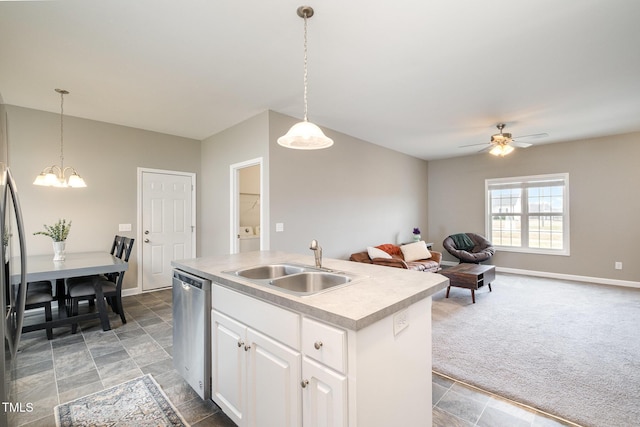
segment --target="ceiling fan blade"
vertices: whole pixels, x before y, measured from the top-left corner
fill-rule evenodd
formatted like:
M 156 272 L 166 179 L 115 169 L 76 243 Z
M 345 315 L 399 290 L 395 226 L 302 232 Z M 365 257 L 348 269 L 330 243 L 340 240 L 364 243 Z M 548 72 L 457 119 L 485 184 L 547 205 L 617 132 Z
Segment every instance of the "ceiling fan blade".
M 490 143 L 476 143 L 478 144 L 473 144 L 460 146 L 457 148 L 475 147 L 473 146 L 487 145 L 491 146 L 494 144 Z
M 520 142 L 514 141 L 513 141 L 509 144 L 512 145 L 514 147 L 522 148 L 526 148 L 531 146 L 534 144 Z
M 494 144 L 491 144 L 486 147 L 478 151 L 478 153 L 481 153 L 490 151 L 494 146 Z
M 534 134 L 519 136 L 512 138 L 515 140 L 519 140 L 527 138 L 528 139 L 535 139 L 547 137 L 549 136 L 548 133 L 537 133 L 539 134 Z

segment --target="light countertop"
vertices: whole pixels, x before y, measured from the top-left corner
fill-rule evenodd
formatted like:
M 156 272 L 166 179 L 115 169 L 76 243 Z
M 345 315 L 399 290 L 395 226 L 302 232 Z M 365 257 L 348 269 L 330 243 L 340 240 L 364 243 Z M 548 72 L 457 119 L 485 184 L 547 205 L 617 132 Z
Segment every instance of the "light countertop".
M 241 277 L 225 273 L 223 271 L 233 270 L 266 264 L 291 263 L 314 266 L 314 257 L 275 251 L 257 251 L 228 255 L 223 255 L 175 261 L 171 264 L 176 268 L 210 280 L 214 282 L 279 306 L 290 309 L 351 330 L 359 330 L 418 301 L 431 296 L 448 285 L 448 279 L 440 274 L 420 272 L 334 259 L 323 259 L 322 267 L 358 276 L 349 285 L 335 288 L 319 294 L 300 297 L 257 284 Z

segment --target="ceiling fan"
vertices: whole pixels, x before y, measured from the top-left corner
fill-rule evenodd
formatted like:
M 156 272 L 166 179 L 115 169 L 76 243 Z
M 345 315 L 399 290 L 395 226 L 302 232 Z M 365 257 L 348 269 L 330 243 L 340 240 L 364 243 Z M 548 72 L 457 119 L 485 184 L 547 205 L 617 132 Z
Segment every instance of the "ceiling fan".
M 526 138 L 540 138 L 547 137 L 548 133 L 543 133 L 527 135 L 516 137 L 512 137 L 512 133 L 502 132 L 506 125 L 503 123 L 498 123 L 496 126 L 500 133 L 492 135 L 488 146 L 487 146 L 478 152 L 482 152 L 489 151 L 490 154 L 502 157 L 510 153 L 514 150 L 514 147 L 521 148 L 526 148 L 531 146 L 531 143 L 521 142 L 519 141 Z M 486 143 L 474 144 L 462 146 L 460 148 L 473 146 L 486 145 Z

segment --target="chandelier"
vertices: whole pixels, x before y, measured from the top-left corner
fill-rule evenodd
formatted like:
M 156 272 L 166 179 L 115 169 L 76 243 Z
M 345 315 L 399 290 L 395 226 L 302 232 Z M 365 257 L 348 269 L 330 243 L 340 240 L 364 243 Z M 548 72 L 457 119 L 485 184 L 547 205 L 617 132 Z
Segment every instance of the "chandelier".
M 55 89 L 56 92 L 60 94 L 61 98 L 60 115 L 60 165 L 55 165 L 45 168 L 36 178 L 33 183 L 35 185 L 42 186 L 65 187 L 81 188 L 87 186 L 83 179 L 74 168 L 69 166 L 64 167 L 63 140 L 64 120 L 63 111 L 64 99 L 64 95 L 69 94 L 68 91 L 61 89 Z M 68 180 L 65 176 L 68 170 L 70 173 Z
M 327 148 L 333 145 L 333 140 L 327 137 L 318 126 L 308 121 L 307 90 L 308 83 L 307 64 L 307 19 L 313 16 L 314 12 L 313 8 L 309 6 L 300 6 L 297 10 L 297 15 L 304 19 L 304 115 L 303 121 L 295 124 L 290 129 L 285 135 L 280 137 L 277 141 L 280 145 L 288 148 L 305 150 L 320 149 Z

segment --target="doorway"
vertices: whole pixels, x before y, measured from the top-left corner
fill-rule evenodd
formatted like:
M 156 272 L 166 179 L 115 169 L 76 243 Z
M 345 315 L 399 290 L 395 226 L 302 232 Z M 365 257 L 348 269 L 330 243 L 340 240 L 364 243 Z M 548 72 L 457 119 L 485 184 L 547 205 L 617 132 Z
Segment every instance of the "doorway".
M 262 157 L 244 162 L 230 165 L 231 183 L 231 217 L 230 253 L 255 251 L 264 249 L 263 229 L 264 215 L 263 202 Z
M 138 213 L 140 226 L 138 232 L 138 257 L 140 264 L 138 271 L 138 282 L 143 292 L 172 286 L 172 270 L 171 261 L 178 259 L 187 259 L 195 256 L 196 239 L 195 234 L 195 173 L 138 168 L 138 186 L 139 200 Z

